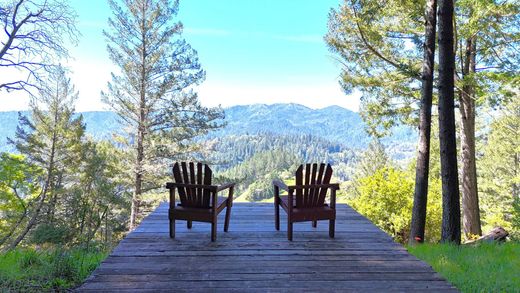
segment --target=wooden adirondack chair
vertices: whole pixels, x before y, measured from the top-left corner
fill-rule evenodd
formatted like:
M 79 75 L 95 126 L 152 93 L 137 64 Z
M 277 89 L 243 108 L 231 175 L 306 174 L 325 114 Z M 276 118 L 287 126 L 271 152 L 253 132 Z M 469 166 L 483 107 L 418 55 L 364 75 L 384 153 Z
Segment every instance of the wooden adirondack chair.
M 192 162 L 189 163 L 183 162 L 181 163 L 175 163 L 173 167 L 173 175 L 175 182 L 170 182 L 166 184 L 166 188 L 168 188 L 170 193 L 169 220 L 170 225 L 170 237 L 175 238 L 175 220 L 186 220 L 188 229 L 192 228 L 192 221 L 204 222 L 208 222 L 212 224 L 211 235 L 211 241 L 216 241 L 217 218 L 218 214 L 226 207 L 224 231 L 228 232 L 233 197 L 234 183 L 230 183 L 219 186 L 211 185 L 212 177 L 212 172 L 208 165 L 200 163 L 195 164 Z M 217 197 L 218 193 L 229 188 L 228 197 Z M 180 203 L 176 205 L 175 189 L 179 194 Z
M 282 182 L 277 180 L 273 181 L 274 189 L 275 221 L 275 227 L 278 231 L 280 227 L 279 209 L 280 205 L 287 213 L 288 217 L 288 230 L 287 234 L 288 240 L 292 241 L 293 229 L 293 222 L 313 221 L 313 227 L 317 227 L 317 220 L 329 220 L 329 235 L 332 239 L 335 233 L 336 201 L 336 192 L 339 188 L 339 184 L 331 184 L 330 182 L 333 171 L 330 165 L 320 164 L 318 169 L 318 164 L 305 164 L 305 173 L 303 164 L 296 170 L 296 185 L 288 186 Z M 330 203 L 326 205 L 325 200 L 329 188 L 331 190 L 330 197 Z M 280 196 L 280 189 L 284 190 L 289 194 L 286 196 Z

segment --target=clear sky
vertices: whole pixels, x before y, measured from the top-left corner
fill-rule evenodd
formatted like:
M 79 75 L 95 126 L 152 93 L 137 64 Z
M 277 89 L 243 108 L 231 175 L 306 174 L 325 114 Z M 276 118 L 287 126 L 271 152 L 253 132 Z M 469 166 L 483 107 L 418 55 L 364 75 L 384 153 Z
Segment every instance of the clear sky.
M 179 18 L 184 25 L 184 37 L 198 52 L 200 61 L 207 74 L 206 80 L 198 89 L 200 99 L 203 104 L 208 106 L 221 105 L 225 107 L 239 104 L 295 102 L 314 108 L 320 108 L 332 105 L 338 105 L 357 111 L 359 106 L 359 96 L 345 96 L 338 83 L 340 68 L 333 56 L 328 50 L 323 38 L 327 30 L 327 19 L 329 10 L 338 6 L 341 0 L 181 0 Z M 79 45 L 71 50 L 72 60 L 68 61 L 72 72 L 72 79 L 81 94 L 76 108 L 80 111 L 107 109 L 100 101 L 100 91 L 105 89 L 111 71 L 116 71 L 108 57 L 102 31 L 107 25 L 107 20 L 111 13 L 105 0 L 70 0 L 79 15 L 78 28 L 82 34 Z M 8 102 L 3 101 L 0 110 L 19 110 L 27 107 L 27 99 L 18 94 L 9 94 Z

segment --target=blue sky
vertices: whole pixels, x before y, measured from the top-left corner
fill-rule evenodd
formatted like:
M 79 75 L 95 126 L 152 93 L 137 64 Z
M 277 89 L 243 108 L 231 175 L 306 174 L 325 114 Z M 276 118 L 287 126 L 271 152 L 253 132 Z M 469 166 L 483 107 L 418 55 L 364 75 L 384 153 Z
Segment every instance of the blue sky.
M 198 89 L 200 99 L 203 104 L 211 106 L 216 105 L 229 106 L 239 104 L 291 102 L 300 103 L 313 108 L 320 108 L 332 105 L 338 105 L 357 111 L 359 103 L 359 96 L 345 96 L 338 83 L 340 68 L 324 42 L 323 37 L 327 30 L 327 18 L 329 10 L 338 6 L 341 0 L 181 0 L 179 18 L 184 25 L 184 38 L 198 51 L 200 60 L 207 73 L 207 79 Z M 79 45 L 71 50 L 71 54 L 74 59 L 68 62 L 73 72 L 72 79 L 80 93 L 77 110 L 101 110 L 107 107 L 100 102 L 100 91 L 104 89 L 112 71 L 117 71 L 108 58 L 106 47 L 102 32 L 111 13 L 105 0 L 70 0 L 79 15 L 78 28 L 82 34 Z M 26 107 L 26 100 L 20 97 L 11 105 L 3 105 L 0 110 L 18 109 Z

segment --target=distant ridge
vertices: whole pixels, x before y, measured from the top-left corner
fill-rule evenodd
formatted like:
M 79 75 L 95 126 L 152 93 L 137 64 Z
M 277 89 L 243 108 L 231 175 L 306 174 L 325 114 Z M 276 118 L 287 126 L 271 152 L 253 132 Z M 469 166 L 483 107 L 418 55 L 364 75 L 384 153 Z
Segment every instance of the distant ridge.
M 209 139 L 220 136 L 265 133 L 270 133 L 282 135 L 287 134 L 308 134 L 326 139 L 332 142 L 339 143 L 351 148 L 363 148 L 367 146 L 371 139 L 365 132 L 365 125 L 359 114 L 339 106 L 330 106 L 320 109 L 312 109 L 302 105 L 293 103 L 287 104 L 280 103 L 268 105 L 264 104 L 241 105 L 225 108 L 227 126 L 223 129 L 218 130 L 207 135 Z M 90 112 L 81 112 L 87 125 L 87 133 L 97 139 L 110 139 L 112 133 L 120 131 L 120 124 L 115 113 L 107 111 L 92 111 Z M 0 151 L 10 150 L 6 137 L 13 137 L 18 123 L 18 112 L 14 111 L 0 112 Z M 392 145 L 399 144 L 401 149 L 408 149 L 413 152 L 416 135 L 411 127 L 397 127 L 393 132 L 392 136 L 384 139 L 385 144 Z M 25 115 L 29 112 L 21 112 Z

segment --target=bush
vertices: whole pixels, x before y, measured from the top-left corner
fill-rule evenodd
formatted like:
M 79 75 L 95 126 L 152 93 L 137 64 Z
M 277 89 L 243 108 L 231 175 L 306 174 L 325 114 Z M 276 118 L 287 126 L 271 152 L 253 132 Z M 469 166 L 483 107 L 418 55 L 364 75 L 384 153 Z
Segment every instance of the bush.
M 78 285 L 92 272 L 107 255 L 105 251 L 97 251 L 93 249 L 86 250 L 80 249 L 65 250 L 61 248 L 57 248 L 48 250 L 37 250 L 30 248 L 24 249 L 17 249 L 0 255 L 0 292 L 42 292 L 57 291 L 61 292 Z
M 514 201 L 513 202 L 512 225 L 511 238 L 516 240 L 520 240 L 520 197 L 515 197 Z
M 377 170 L 371 175 L 356 180 L 354 187 L 356 195 L 347 201 L 352 207 L 372 221 L 375 224 L 389 234 L 397 241 L 403 243 L 407 242 L 409 233 L 413 202 L 414 184 L 413 172 L 409 172 L 391 167 L 384 167 Z M 430 184 L 428 198 L 426 228 L 426 239 L 430 241 L 436 241 L 440 238 L 442 209 L 441 207 L 440 180 L 435 179 L 431 179 Z
M 77 268 L 74 260 L 68 252 L 61 250 L 56 250 L 51 256 L 50 260 L 51 268 L 51 275 L 55 278 L 59 278 L 71 282 L 73 282 L 78 274 L 78 268 Z
M 58 225 L 48 224 L 41 224 L 35 228 L 31 236 L 30 241 L 35 244 L 42 244 L 46 243 L 57 244 L 65 244 L 71 239 L 71 235 L 70 231 L 67 227 Z
M 34 266 L 38 266 L 42 264 L 42 262 L 39 253 L 34 250 L 28 250 L 23 254 L 22 255 L 19 264 L 22 269 L 27 269 Z

